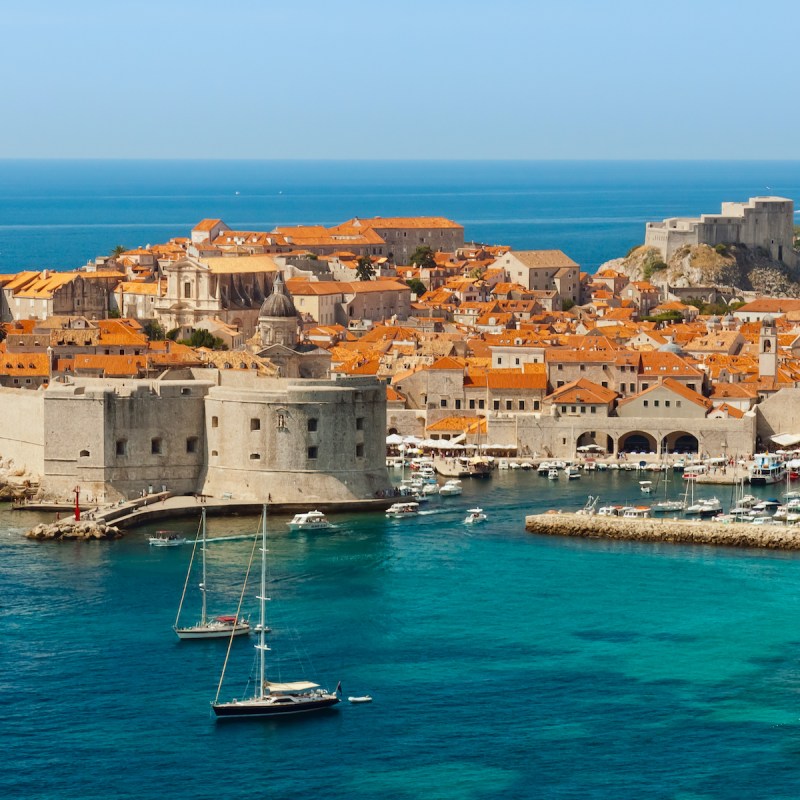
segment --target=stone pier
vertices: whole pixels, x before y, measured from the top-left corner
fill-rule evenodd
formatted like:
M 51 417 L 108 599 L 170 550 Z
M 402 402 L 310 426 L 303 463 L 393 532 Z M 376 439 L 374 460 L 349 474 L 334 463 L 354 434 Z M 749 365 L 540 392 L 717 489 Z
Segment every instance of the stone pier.
M 754 525 L 747 523 L 718 523 L 707 521 L 660 519 L 629 519 L 591 515 L 551 513 L 526 516 L 525 528 L 528 532 L 546 535 L 665 543 L 706 545 L 791 550 L 800 550 L 800 527 L 771 525 Z

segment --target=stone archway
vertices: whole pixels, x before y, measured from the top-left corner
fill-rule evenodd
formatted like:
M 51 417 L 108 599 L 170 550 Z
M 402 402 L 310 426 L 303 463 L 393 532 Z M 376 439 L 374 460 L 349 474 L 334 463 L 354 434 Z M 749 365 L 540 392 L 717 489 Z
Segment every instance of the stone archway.
M 609 455 L 614 453 L 614 438 L 604 431 L 585 431 L 578 436 L 575 443 L 575 448 L 578 453 L 590 455 L 593 451 L 598 455 Z M 580 448 L 589 448 L 587 451 Z
M 639 430 L 623 433 L 618 440 L 618 451 L 629 453 L 657 453 L 657 440 L 652 434 Z
M 698 438 L 694 435 L 685 431 L 673 431 L 662 438 L 662 452 L 666 453 L 689 454 L 697 454 L 700 450 Z

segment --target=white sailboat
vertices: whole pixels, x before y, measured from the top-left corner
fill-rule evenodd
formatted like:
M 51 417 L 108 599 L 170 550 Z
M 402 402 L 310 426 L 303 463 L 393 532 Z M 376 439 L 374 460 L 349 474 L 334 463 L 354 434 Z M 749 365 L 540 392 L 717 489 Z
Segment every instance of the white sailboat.
M 175 622 L 173 629 L 181 640 L 194 639 L 224 638 L 230 636 L 246 635 L 250 632 L 249 622 L 234 615 L 226 615 L 209 618 L 207 612 L 206 540 L 206 509 L 201 509 L 200 537 L 195 542 Z M 199 585 L 202 600 L 200 620 L 194 625 L 186 627 L 179 626 L 182 608 L 186 594 L 198 541 L 200 546 L 202 569 L 202 579 Z
M 255 646 L 258 653 L 258 670 L 256 691 L 252 697 L 240 700 L 236 699 L 228 702 L 219 702 L 219 696 L 224 679 L 227 656 L 212 708 L 217 719 L 233 719 L 267 717 L 278 717 L 324 710 L 340 703 L 341 682 L 334 693 L 324 690 L 314 683 L 303 681 L 284 683 L 268 682 L 266 675 L 266 654 L 270 649 L 266 642 L 266 577 L 267 535 L 266 528 L 267 510 L 265 505 L 262 513 L 261 530 L 261 577 L 259 598 L 260 604 L 259 623 L 257 627 L 258 642 Z

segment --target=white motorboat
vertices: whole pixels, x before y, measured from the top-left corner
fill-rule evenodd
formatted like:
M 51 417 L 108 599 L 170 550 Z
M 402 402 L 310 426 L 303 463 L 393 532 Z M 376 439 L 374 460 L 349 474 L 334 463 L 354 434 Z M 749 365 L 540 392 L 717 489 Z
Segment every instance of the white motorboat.
M 148 537 L 149 546 L 160 547 L 173 547 L 182 545 L 186 543 L 186 538 L 172 532 L 163 530 L 156 531 L 156 535 Z
M 750 464 L 748 478 L 751 485 L 766 485 L 781 482 L 786 478 L 786 464 L 778 454 L 765 453 L 754 456 L 754 461 Z
M 457 479 L 451 479 L 439 488 L 439 494 L 443 496 L 456 496 L 462 494 L 463 489 L 461 481 Z
M 464 520 L 464 524 L 474 524 L 481 523 L 487 520 L 488 518 L 481 508 L 476 508 L 468 509 L 467 517 Z
M 559 476 L 559 474 L 558 469 L 554 468 L 552 468 L 548 471 L 547 476 L 549 480 L 558 480 Z
M 721 503 L 717 497 L 701 499 L 686 508 L 684 512 L 688 515 L 710 516 L 720 512 L 722 508 Z
M 206 553 L 207 542 L 206 531 L 206 509 L 202 508 L 201 513 L 200 530 L 193 549 L 173 629 L 180 640 L 197 639 L 226 638 L 233 636 L 245 635 L 250 632 L 250 624 L 246 619 L 236 614 L 223 615 L 210 618 L 207 612 L 207 586 Z M 195 553 L 200 544 L 201 564 L 201 581 L 199 585 L 201 596 L 201 614 L 198 622 L 190 626 L 180 626 L 181 613 L 191 574 Z
M 650 508 L 646 506 L 630 506 L 624 508 L 622 514 L 623 518 L 632 519 L 646 519 L 650 517 Z
M 413 516 L 419 513 L 419 502 L 400 502 L 394 504 L 387 509 L 385 517 L 398 519 Z
M 640 491 L 644 494 L 651 494 L 653 485 L 651 481 L 639 481 Z
M 262 514 L 261 537 L 261 576 L 259 597 L 260 605 L 259 623 L 257 627 L 258 641 L 255 647 L 258 654 L 258 668 L 254 696 L 220 703 L 219 698 L 228 661 L 227 655 L 215 698 L 211 705 L 217 719 L 234 719 L 268 717 L 282 717 L 295 714 L 319 711 L 333 707 L 340 702 L 341 682 L 334 693 L 321 688 L 318 684 L 306 681 L 284 682 L 279 683 L 268 681 L 266 673 L 266 654 L 272 649 L 267 645 L 265 636 L 268 629 L 266 622 L 267 582 L 266 559 L 267 555 L 267 510 L 265 504 Z
M 581 476 L 579 467 L 572 465 L 566 468 L 565 473 L 566 477 L 570 480 L 580 479 Z
M 323 530 L 331 528 L 332 526 L 323 513 L 317 510 L 296 514 L 291 521 L 287 523 L 290 530 Z
M 352 696 L 348 697 L 348 701 L 352 704 L 363 704 L 372 702 L 372 697 L 369 695 L 364 695 L 362 696 Z
M 438 483 L 425 483 L 422 488 L 422 495 L 429 495 L 436 494 L 440 493 L 440 488 Z

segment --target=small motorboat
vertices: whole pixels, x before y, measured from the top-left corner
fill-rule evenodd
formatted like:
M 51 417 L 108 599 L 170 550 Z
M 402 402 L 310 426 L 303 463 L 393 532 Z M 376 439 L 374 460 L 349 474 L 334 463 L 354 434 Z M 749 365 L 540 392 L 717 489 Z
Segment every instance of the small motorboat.
M 463 490 L 462 484 L 459 479 L 451 479 L 439 488 L 439 494 L 443 496 L 454 496 L 461 495 Z
M 552 468 L 548 470 L 547 476 L 549 480 L 558 480 L 559 476 L 558 469 L 554 468 Z
M 578 467 L 574 465 L 572 465 L 566 468 L 565 473 L 566 477 L 570 480 L 581 479 L 580 471 Z
M 166 547 L 171 547 L 183 545 L 187 542 L 186 538 L 169 531 L 162 530 L 156 532 L 156 535 L 148 537 L 149 546 Z
M 487 520 L 488 518 L 481 508 L 475 508 L 471 509 L 468 509 L 468 514 L 464 520 L 464 524 L 474 524 L 481 523 Z
M 652 481 L 640 481 L 639 484 L 641 493 L 646 494 L 650 494 L 652 491 Z
M 396 503 L 389 507 L 386 512 L 386 517 L 391 518 L 400 519 L 406 517 L 413 516 L 419 513 L 419 502 L 399 502 L 401 503 Z
M 372 701 L 373 698 L 369 695 L 362 696 L 352 696 L 348 697 L 348 701 L 352 704 L 361 704 L 373 702 Z
M 323 513 L 317 510 L 296 514 L 291 521 L 287 524 L 290 530 L 322 530 L 331 528 L 332 526 Z

